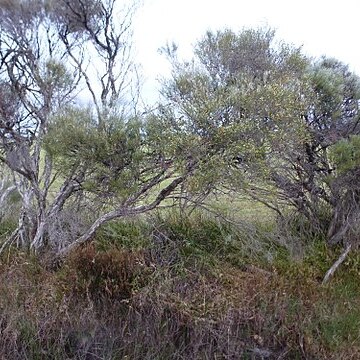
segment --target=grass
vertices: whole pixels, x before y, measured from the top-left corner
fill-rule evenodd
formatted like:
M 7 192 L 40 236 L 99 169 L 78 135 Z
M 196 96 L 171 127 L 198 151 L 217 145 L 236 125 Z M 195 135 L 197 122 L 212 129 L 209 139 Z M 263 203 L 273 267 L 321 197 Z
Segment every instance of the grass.
M 93 244 L 85 246 L 71 256 L 57 269 L 49 267 L 45 257 L 35 257 L 14 249 L 2 256 L 0 263 L 0 354 L 3 359 L 225 359 L 233 358 L 246 359 L 356 359 L 360 357 L 360 300 L 359 293 L 360 255 L 352 253 L 328 285 L 322 286 L 321 281 L 324 274 L 338 256 L 341 249 L 328 250 L 320 237 L 302 239 L 300 234 L 290 239 L 291 245 L 286 243 L 286 231 L 270 221 L 250 223 L 238 212 L 236 221 L 231 222 L 198 211 L 189 216 L 173 212 L 135 220 L 113 222 L 102 228 Z M 294 240 L 300 242 L 301 256 L 294 252 Z

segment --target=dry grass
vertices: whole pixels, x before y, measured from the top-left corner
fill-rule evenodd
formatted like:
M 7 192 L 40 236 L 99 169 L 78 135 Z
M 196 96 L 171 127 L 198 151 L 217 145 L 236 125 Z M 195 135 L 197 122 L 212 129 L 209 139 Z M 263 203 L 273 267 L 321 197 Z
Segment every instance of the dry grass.
M 58 269 L 47 268 L 42 257 L 37 258 L 18 252 L 3 255 L 0 266 L 0 356 L 4 359 L 359 359 L 360 301 L 358 279 L 360 268 L 360 256 L 352 255 L 330 284 L 324 288 L 320 285 L 321 277 L 326 269 L 336 257 L 338 253 L 329 251 L 320 243 L 309 244 L 302 258 L 295 261 L 285 247 L 269 243 L 269 237 L 259 232 L 250 234 L 250 242 L 265 240 L 263 246 L 249 255 L 244 232 L 210 218 L 197 215 L 189 220 L 173 217 L 152 219 L 151 224 L 118 223 L 100 233 L 98 242 L 75 253 Z M 105 244 L 106 235 L 110 246 Z M 273 257 L 267 257 L 270 250 Z

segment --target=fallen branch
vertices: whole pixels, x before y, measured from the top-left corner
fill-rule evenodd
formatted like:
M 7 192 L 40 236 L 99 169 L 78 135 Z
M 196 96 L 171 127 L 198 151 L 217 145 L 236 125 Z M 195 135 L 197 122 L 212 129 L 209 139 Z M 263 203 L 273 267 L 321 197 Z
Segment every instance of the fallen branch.
M 348 244 L 345 250 L 340 256 L 336 262 L 334 263 L 326 273 L 322 282 L 323 285 L 327 283 L 336 270 L 343 262 L 350 251 L 351 249 L 351 244 Z

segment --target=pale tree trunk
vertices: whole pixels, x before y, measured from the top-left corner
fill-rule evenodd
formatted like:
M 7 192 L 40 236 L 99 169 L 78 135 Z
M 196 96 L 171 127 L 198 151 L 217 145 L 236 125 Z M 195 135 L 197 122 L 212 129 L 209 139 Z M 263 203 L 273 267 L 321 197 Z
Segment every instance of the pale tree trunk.
M 14 235 L 17 234 L 16 238 L 16 242 L 19 247 L 26 247 L 30 246 L 32 235 L 35 230 L 36 226 L 36 222 L 33 216 L 34 209 L 32 204 L 34 195 L 31 187 L 29 188 L 28 184 L 24 184 L 24 181 L 19 180 L 18 184 L 21 185 L 17 187 L 22 200 L 22 206 L 17 231 L 15 231 Z
M 337 269 L 345 260 L 348 254 L 350 253 L 352 246 L 351 244 L 348 244 L 345 249 L 344 251 L 337 260 L 326 273 L 322 282 L 323 285 L 325 285 L 330 279 L 334 274 Z
M 34 250 L 35 251 L 37 251 L 43 246 L 45 238 L 46 226 L 47 222 L 45 216 L 41 216 L 40 221 L 38 221 L 38 222 L 35 235 L 32 240 L 30 246 L 30 248 Z
M 44 244 L 46 239 L 47 226 L 49 225 L 49 221 L 57 217 L 62 210 L 65 203 L 69 198 L 72 194 L 80 188 L 78 182 L 74 181 L 67 181 L 62 187 L 55 198 L 52 204 L 46 208 L 45 206 L 42 208 L 38 217 L 37 226 L 36 232 L 30 246 L 34 251 L 38 251 Z

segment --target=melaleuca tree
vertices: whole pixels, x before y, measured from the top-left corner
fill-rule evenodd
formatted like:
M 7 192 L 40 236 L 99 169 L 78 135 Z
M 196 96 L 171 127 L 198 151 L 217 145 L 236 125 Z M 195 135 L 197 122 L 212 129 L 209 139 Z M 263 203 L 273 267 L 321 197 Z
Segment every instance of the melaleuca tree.
M 330 244 L 346 243 L 356 241 L 359 228 L 357 226 L 359 215 L 358 185 L 357 176 L 359 166 L 358 161 L 358 150 L 359 144 L 358 137 L 360 129 L 359 125 L 360 115 L 359 111 L 360 91 L 360 78 L 349 70 L 348 66 L 334 59 L 324 58 L 314 66 L 313 75 L 313 80 L 318 102 L 314 107 L 308 119 L 312 135 L 312 142 L 308 152 L 318 164 L 315 173 L 322 175 L 319 180 L 326 184 L 325 191 L 320 194 L 328 203 L 331 209 L 331 216 L 327 234 L 328 240 Z
M 328 235 L 329 243 L 347 242 L 349 233 L 354 233 L 358 210 L 356 176 L 356 141 L 359 128 L 359 79 L 343 64 L 337 60 L 325 58 L 316 61 L 306 58 L 300 50 L 280 42 L 275 43 L 274 32 L 265 29 L 255 30 L 245 30 L 238 34 L 231 31 L 210 32 L 197 44 L 193 61 L 184 63 L 177 60 L 175 51 L 167 50 L 173 65 L 173 78 L 165 85 L 164 94 L 173 107 L 172 117 L 177 118 L 183 129 L 192 134 L 202 151 L 197 155 L 204 167 L 199 176 L 208 188 L 243 192 L 264 203 L 282 215 L 280 204 L 292 206 L 298 214 L 306 217 L 312 229 Z
M 107 222 L 117 218 L 138 215 L 162 206 L 172 206 L 172 202 L 162 203 L 171 196 L 175 194 L 180 184 L 192 174 L 193 168 L 189 161 L 185 168 L 178 157 L 180 141 L 174 132 L 158 117 L 143 119 L 135 116 L 123 118 L 119 116 L 107 117 L 105 122 L 99 127 L 96 115 L 90 110 L 79 108 L 72 108 L 56 115 L 50 124 L 48 133 L 44 141 L 44 149 L 51 154 L 55 168 L 66 178 L 72 178 L 76 173 L 82 177 L 76 179 L 79 188 L 67 202 L 75 205 L 79 212 L 85 212 L 90 210 L 95 217 L 92 223 L 66 244 L 61 244 L 63 248 L 59 251 L 59 255 L 63 256 L 80 244 L 91 239 L 98 228 Z M 48 234 L 49 239 L 56 235 L 56 231 L 52 234 Z M 50 221 L 53 214 L 49 213 Z
M 19 245 L 29 246 L 35 238 L 37 244 L 43 236 L 42 225 L 46 210 L 47 195 L 52 181 L 52 162 L 50 157 L 45 154 L 44 165 L 40 167 L 41 159 L 41 146 L 42 140 L 47 131 L 49 119 L 52 113 L 57 111 L 61 105 L 71 102 L 71 94 L 76 87 L 78 79 L 78 73 L 70 73 L 64 64 L 67 58 L 62 47 L 55 39 L 56 30 L 51 27 L 42 1 L 9 2 L 5 1 L 1 3 L 0 38 L 0 51 L 1 65 L 0 69 L 1 95 L 2 100 L 0 105 L 1 109 L 0 131 L 1 137 L 1 160 L 12 172 L 17 189 L 22 199 L 22 208 L 19 220 L 19 226 L 10 240 L 16 240 Z
M 61 255 L 65 255 L 78 245 L 91 239 L 98 228 L 103 224 L 118 217 L 131 216 L 149 211 L 160 205 L 184 180 L 192 171 L 192 164 L 180 167 L 175 160 L 175 155 L 178 150 L 176 132 L 167 129 L 172 142 L 164 143 L 161 138 L 161 132 L 165 127 L 161 118 L 156 117 L 146 122 L 136 114 L 137 88 L 133 86 L 134 63 L 131 58 L 131 22 L 135 4 L 118 15 L 116 2 L 95 0 L 53 1 L 28 0 L 16 2 L 1 1 L 0 40 L 0 75 L 1 85 L 0 116 L 1 161 L 12 173 L 17 190 L 23 202 L 17 229 L 7 241 L 38 251 L 47 245 Z M 88 108 L 81 105 L 77 95 L 81 92 L 87 91 L 92 102 Z
M 308 70 L 308 76 L 310 84 L 310 102 L 304 117 L 307 134 L 306 139 L 283 158 L 289 166 L 288 174 L 277 174 L 274 179 L 276 185 L 282 192 L 285 198 L 289 199 L 298 211 L 306 216 L 314 230 L 319 231 L 326 236 L 330 244 L 345 243 L 356 238 L 351 233 L 356 232 L 356 220 L 358 216 L 358 207 L 355 193 L 358 186 L 352 173 L 356 172 L 356 161 L 354 162 L 351 154 L 355 153 L 356 137 L 359 132 L 359 96 L 360 82 L 358 77 L 349 71 L 348 67 L 339 61 L 332 59 L 324 58 L 312 63 Z
M 283 161 L 279 161 L 279 154 L 284 154 L 284 149 L 297 148 L 307 135 L 303 118 L 309 100 L 307 93 L 309 86 L 306 70 L 310 62 L 301 54 L 300 50 L 281 43 L 276 44 L 273 31 L 266 29 L 250 30 L 237 34 L 231 31 L 209 32 L 195 47 L 195 58 L 190 62 L 182 63 L 168 47 L 167 52 L 173 64 L 173 78 L 165 84 L 163 93 L 172 106 L 172 117 L 186 133 L 191 134 L 196 145 L 194 155 L 199 167 L 198 176 L 191 179 L 192 183 L 197 181 L 199 189 L 240 191 L 254 198 L 259 199 L 279 213 L 278 198 L 274 196 L 274 188 L 268 185 L 277 173 L 285 171 Z M 293 134 L 291 138 L 286 135 Z

